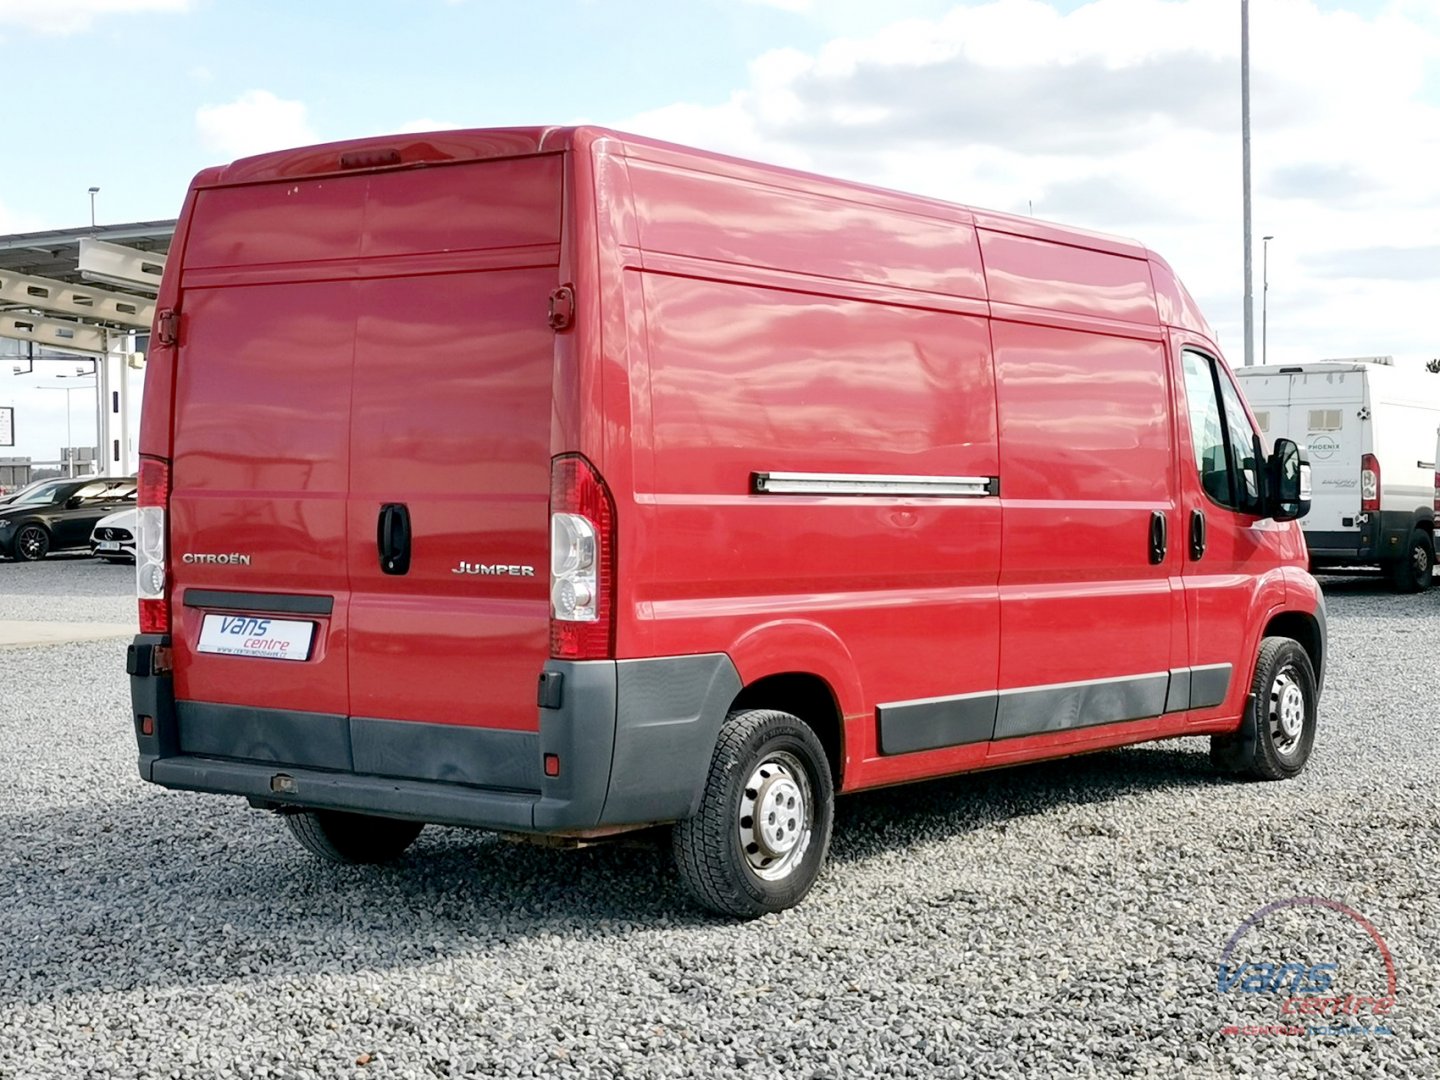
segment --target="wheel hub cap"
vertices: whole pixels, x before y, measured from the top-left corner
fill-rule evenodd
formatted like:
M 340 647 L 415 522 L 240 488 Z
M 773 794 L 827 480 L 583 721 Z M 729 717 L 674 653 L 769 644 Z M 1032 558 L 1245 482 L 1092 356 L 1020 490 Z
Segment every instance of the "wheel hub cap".
M 1297 739 L 1303 730 L 1304 716 L 1304 695 L 1296 685 L 1289 683 L 1281 689 L 1278 707 L 1278 718 L 1281 732 L 1287 741 Z
M 747 780 L 739 805 L 738 829 L 741 846 L 752 871 L 763 880 L 779 880 L 789 876 L 808 849 L 813 826 L 810 786 L 802 767 L 787 754 L 777 754 L 758 765 Z
M 797 784 L 786 775 L 778 774 L 764 781 L 756 801 L 757 822 L 756 836 L 762 850 L 773 857 L 784 855 L 794 847 L 798 840 L 804 812 L 803 796 Z

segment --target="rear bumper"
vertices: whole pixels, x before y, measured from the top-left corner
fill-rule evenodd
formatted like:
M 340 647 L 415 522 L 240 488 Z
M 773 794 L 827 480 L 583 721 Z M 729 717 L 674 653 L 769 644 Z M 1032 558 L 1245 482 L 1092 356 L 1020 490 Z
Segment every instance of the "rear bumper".
M 140 634 L 129 650 L 132 708 L 142 778 L 172 789 L 239 795 L 268 808 L 326 808 L 445 824 L 511 831 L 562 834 L 683 819 L 696 810 L 721 723 L 740 688 L 739 676 L 725 655 L 573 663 L 547 661 L 539 690 L 539 731 L 524 732 L 265 709 L 176 700 L 167 667 L 168 637 Z M 547 754 L 559 759 L 559 775 L 546 776 L 543 764 Z
M 1392 510 L 1360 516 L 1366 518 L 1354 528 L 1335 531 L 1305 531 L 1308 552 L 1312 562 L 1322 565 L 1350 565 L 1379 564 L 1405 557 L 1408 552 L 1410 534 L 1415 527 L 1429 528 L 1433 517 L 1421 509 L 1413 512 Z

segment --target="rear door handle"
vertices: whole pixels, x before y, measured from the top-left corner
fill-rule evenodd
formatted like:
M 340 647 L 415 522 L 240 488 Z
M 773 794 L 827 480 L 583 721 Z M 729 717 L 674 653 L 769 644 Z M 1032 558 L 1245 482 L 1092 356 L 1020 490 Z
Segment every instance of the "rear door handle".
M 377 524 L 377 547 L 380 567 L 383 573 L 390 575 L 403 575 L 409 572 L 411 546 L 411 529 L 408 508 L 405 504 L 394 503 L 382 505 Z
M 1190 520 L 1190 555 L 1193 560 L 1200 560 L 1204 555 L 1207 547 L 1206 526 L 1206 520 L 1204 512 L 1198 509 L 1192 509 Z
M 1166 514 L 1162 511 L 1152 511 L 1150 522 L 1149 543 L 1149 560 L 1151 565 L 1159 565 L 1165 562 L 1168 549 L 1168 530 Z

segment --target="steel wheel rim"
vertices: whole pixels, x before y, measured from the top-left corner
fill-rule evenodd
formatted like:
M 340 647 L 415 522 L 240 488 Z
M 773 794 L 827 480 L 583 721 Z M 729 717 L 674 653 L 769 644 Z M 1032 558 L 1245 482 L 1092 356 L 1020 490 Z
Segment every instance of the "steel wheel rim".
M 23 554 L 28 558 L 34 558 L 43 551 L 42 542 L 42 534 L 34 526 L 23 529 L 18 540 L 18 544 Z
M 785 751 L 775 751 L 765 756 L 747 779 L 738 804 L 737 830 L 741 848 L 751 872 L 765 881 L 780 881 L 790 876 L 803 860 L 812 842 L 814 826 L 814 796 L 808 773 L 797 757 Z
M 1287 665 L 1276 676 L 1272 684 L 1270 696 L 1270 729 L 1276 752 L 1282 756 L 1289 756 L 1295 752 L 1304 733 L 1307 711 L 1305 693 L 1292 666 Z
M 1430 560 L 1428 552 L 1423 545 L 1416 545 L 1412 553 L 1412 566 L 1417 576 L 1423 580 L 1423 576 L 1430 572 Z

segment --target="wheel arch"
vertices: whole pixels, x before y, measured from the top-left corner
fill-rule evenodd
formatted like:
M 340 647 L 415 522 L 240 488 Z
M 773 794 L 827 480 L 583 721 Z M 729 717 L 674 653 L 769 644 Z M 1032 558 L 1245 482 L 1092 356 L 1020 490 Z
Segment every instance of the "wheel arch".
M 743 685 L 731 708 L 772 708 L 792 713 L 807 723 L 820 739 L 830 761 L 836 791 L 844 789 L 845 763 L 845 718 L 864 712 L 861 684 L 853 657 L 841 637 L 831 628 L 809 619 L 780 619 L 751 628 L 727 650 Z
M 744 686 L 731 704 L 730 712 L 752 709 L 772 709 L 791 714 L 806 724 L 817 736 L 829 762 L 832 779 L 837 790 L 842 787 L 844 768 L 844 730 L 843 717 L 833 689 L 823 678 L 810 672 L 792 671 L 768 675 Z
M 1313 614 L 1292 610 L 1287 610 L 1273 614 L 1266 623 L 1261 636 L 1261 641 L 1270 637 L 1283 637 L 1293 639 L 1303 648 L 1310 660 L 1316 679 L 1317 687 L 1323 686 L 1323 679 L 1326 644 L 1323 622 Z

